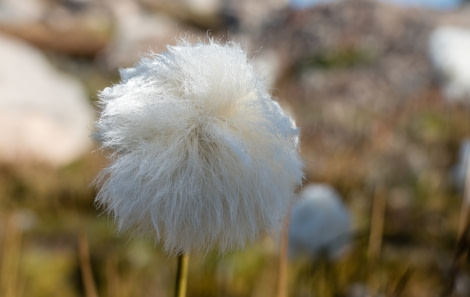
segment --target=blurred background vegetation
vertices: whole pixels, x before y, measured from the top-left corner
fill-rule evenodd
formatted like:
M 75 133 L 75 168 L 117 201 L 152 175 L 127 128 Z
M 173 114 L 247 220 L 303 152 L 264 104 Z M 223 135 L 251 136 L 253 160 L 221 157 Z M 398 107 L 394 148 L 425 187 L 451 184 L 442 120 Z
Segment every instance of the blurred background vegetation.
M 296 119 L 302 133 L 301 150 L 305 163 L 306 183 L 321 182 L 330 184 L 341 194 L 353 220 L 354 237 L 349 251 L 335 262 L 321 258 L 289 262 L 287 273 L 289 296 L 417 296 L 470 296 L 470 268 L 467 256 L 470 246 L 470 234 L 463 223 L 469 198 L 464 198 L 465 182 L 455 174 L 461 145 L 470 135 L 470 92 L 457 97 L 449 96 L 444 90 L 450 74 L 437 69 L 429 53 L 429 38 L 436 28 L 451 26 L 470 30 L 470 6 L 464 2 L 414 1 L 375 1 L 371 0 L 317 1 L 313 4 L 300 1 L 272 0 L 257 1 L 197 0 L 0 0 L 0 224 L 0 297 L 90 297 L 171 296 L 177 259 L 162 254 L 158 245 L 151 239 L 116 233 L 112 217 L 95 208 L 93 180 L 107 162 L 104 156 L 90 141 L 97 92 L 119 79 L 117 68 L 130 66 L 149 49 L 159 53 L 183 35 L 193 41 L 211 36 L 220 40 L 235 40 L 245 47 L 276 98 Z M 191 255 L 188 296 L 276 296 L 279 279 L 279 237 L 263 239 L 245 250 L 223 255 Z

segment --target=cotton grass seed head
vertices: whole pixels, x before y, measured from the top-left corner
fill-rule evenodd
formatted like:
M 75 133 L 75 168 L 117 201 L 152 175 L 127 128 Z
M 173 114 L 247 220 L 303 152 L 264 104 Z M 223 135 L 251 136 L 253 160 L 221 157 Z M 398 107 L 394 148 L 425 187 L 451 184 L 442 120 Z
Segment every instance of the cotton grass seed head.
M 298 131 L 294 122 L 271 97 L 254 71 L 244 51 L 235 43 L 221 44 L 210 40 L 206 43 L 190 44 L 184 41 L 160 54 L 153 54 L 142 59 L 135 67 L 121 70 L 121 83 L 104 89 L 99 95 L 102 114 L 96 124 L 96 135 L 103 148 L 109 150 L 110 164 L 97 179 L 100 189 L 96 199 L 97 203 L 113 214 L 120 230 L 130 229 L 140 233 L 152 233 L 167 253 L 222 251 L 241 248 L 266 232 L 279 228 L 294 190 L 302 178 L 302 165 L 298 153 Z
M 310 184 L 303 189 L 299 196 L 299 198 L 293 206 L 290 218 L 289 233 L 289 254 L 292 259 L 306 257 L 313 258 L 324 256 L 331 260 L 338 259 L 349 246 L 352 234 L 351 229 L 352 224 L 349 212 L 343 203 L 341 197 L 334 188 L 326 184 Z

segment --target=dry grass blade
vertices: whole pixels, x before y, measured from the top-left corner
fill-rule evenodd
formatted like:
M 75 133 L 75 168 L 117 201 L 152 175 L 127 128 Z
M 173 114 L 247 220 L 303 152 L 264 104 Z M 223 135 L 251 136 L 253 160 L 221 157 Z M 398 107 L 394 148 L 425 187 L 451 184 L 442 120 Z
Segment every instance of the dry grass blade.
M 287 288 L 287 270 L 288 262 L 287 258 L 288 246 L 288 235 L 290 215 L 290 210 L 287 216 L 285 217 L 281 236 L 281 242 L 279 258 L 279 270 L 277 294 L 277 297 L 288 297 Z
M 460 211 L 457 238 L 458 242 L 460 239 L 464 234 L 464 232 L 468 224 L 469 200 L 470 202 L 470 173 L 469 175 L 470 169 L 470 162 L 467 162 L 466 166 L 465 180 L 464 191 L 462 199 L 462 203 Z
M 377 187 L 374 194 L 372 205 L 372 210 L 370 226 L 370 231 L 368 251 L 368 257 L 371 259 L 375 259 L 379 254 L 381 249 L 382 243 L 382 239 L 384 223 L 385 210 L 386 204 L 384 192 L 382 187 Z
M 85 297 L 98 297 L 97 289 L 95 284 L 91 267 L 89 247 L 87 236 L 84 232 L 79 232 L 78 237 L 78 246 L 79 258 L 84 289 L 85 289 Z
M 19 286 L 19 265 L 21 249 L 21 231 L 15 223 L 14 213 L 8 219 L 5 232 L 5 237 L 3 241 L 2 254 L 2 259 L 0 269 L 0 296 L 9 297 L 14 297 L 19 296 L 18 292 Z

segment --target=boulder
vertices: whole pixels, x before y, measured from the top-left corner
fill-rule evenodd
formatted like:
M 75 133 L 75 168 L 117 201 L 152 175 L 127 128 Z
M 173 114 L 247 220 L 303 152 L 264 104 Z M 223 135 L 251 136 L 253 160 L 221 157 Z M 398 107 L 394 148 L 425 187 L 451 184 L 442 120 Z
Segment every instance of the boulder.
M 109 43 L 104 49 L 98 57 L 99 61 L 106 70 L 114 70 L 118 68 L 129 67 L 133 65 L 144 55 L 152 51 L 157 52 L 166 50 L 166 45 L 175 45 L 179 38 L 183 36 L 188 36 L 188 39 L 193 41 L 197 40 L 198 36 L 204 36 L 205 33 L 194 28 L 181 23 L 175 18 L 168 14 L 156 12 L 149 13 L 137 2 L 130 0 L 117 0 L 110 1 L 107 5 L 113 17 L 114 29 Z
M 37 162 L 57 166 L 66 165 L 90 150 L 91 142 L 89 137 L 95 116 L 94 110 L 90 104 L 83 86 L 75 79 L 57 71 L 40 51 L 24 42 L 0 35 L 0 95 L 0 162 L 12 163 Z
M 78 56 L 93 57 L 105 47 L 108 42 L 112 24 L 110 15 L 105 6 L 101 5 L 100 1 L 78 0 L 51 1 L 39 0 L 19 1 L 13 0 L 0 0 L 0 32 L 25 40 L 41 48 L 68 55 Z

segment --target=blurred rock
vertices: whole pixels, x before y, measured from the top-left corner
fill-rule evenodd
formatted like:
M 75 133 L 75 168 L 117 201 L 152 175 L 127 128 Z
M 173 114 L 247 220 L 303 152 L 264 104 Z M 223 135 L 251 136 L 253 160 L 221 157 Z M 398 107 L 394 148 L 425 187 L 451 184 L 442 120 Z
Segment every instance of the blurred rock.
M 260 33 L 260 28 L 281 9 L 285 7 L 287 2 L 283 0 L 272 0 L 260 2 L 253 1 L 201 0 L 178 0 L 174 1 L 162 0 L 157 1 L 147 0 L 121 0 L 115 1 L 107 0 L 106 4 L 113 16 L 114 30 L 112 40 L 100 57 L 107 69 L 112 69 L 131 66 L 144 54 L 151 50 L 157 52 L 165 50 L 166 45 L 174 45 L 179 39 L 183 37 L 191 41 L 203 40 L 209 36 L 222 40 L 227 39 L 238 41 L 245 45 L 256 32 Z M 264 62 L 271 57 L 267 54 L 263 54 L 259 59 L 263 76 L 265 76 L 269 84 L 272 80 L 271 70 L 278 71 L 276 66 Z
M 67 54 L 83 56 L 94 56 L 107 44 L 111 27 L 110 16 L 103 5 L 96 1 L 76 0 L 49 1 L 43 0 L 18 1 L 16 0 L 0 0 L 0 32 L 8 34 L 25 40 L 41 48 Z
M 437 24 L 435 25 L 444 26 L 453 26 L 466 27 L 470 27 L 470 3 L 468 0 L 464 0 L 461 7 L 458 9 L 442 11 L 439 15 L 435 20 Z
M 338 259 L 349 245 L 352 234 L 352 222 L 348 211 L 343 204 L 340 195 L 331 187 L 324 184 L 312 184 L 304 187 L 297 202 L 293 205 L 290 217 L 289 232 L 289 255 L 292 259 L 305 257 L 312 258 L 325 256 L 326 258 L 331 260 Z
M 41 0 L 20 1 L 14 0 L 0 0 L 0 19 L 2 23 L 13 23 L 17 24 L 27 22 L 39 22 L 44 14 L 46 10 L 46 5 L 45 1 Z
M 138 0 L 144 6 L 160 14 L 164 14 L 190 24 L 207 29 L 215 29 L 223 24 L 224 20 L 222 14 L 222 8 L 224 0 Z
M 150 51 L 157 52 L 166 50 L 166 45 L 170 45 L 174 44 L 182 37 L 187 36 L 189 40 L 195 41 L 199 37 L 204 38 L 205 33 L 181 23 L 171 16 L 161 13 L 154 13 L 150 14 L 146 11 L 136 1 L 130 0 L 118 0 L 114 1 L 110 0 L 107 5 L 112 13 L 114 21 L 114 30 L 110 44 L 106 48 L 99 57 L 101 63 L 109 70 L 124 67 L 128 67 L 136 63 L 142 56 Z
M 257 32 L 262 25 L 273 17 L 278 11 L 287 7 L 288 0 L 265 0 L 261 1 L 243 0 L 231 1 L 233 0 L 139 0 L 140 3 L 156 12 L 166 14 L 185 23 L 204 29 L 209 29 L 212 31 L 224 31 L 229 30 L 230 34 L 234 33 L 243 32 L 250 33 Z
M 89 136 L 94 118 L 94 112 L 80 83 L 74 79 L 56 71 L 38 50 L 22 42 L 0 35 L 0 95 L 0 161 L 8 163 L 38 162 L 58 166 L 66 164 L 72 161 L 89 150 L 91 143 Z
M 263 26 L 270 21 L 281 11 L 287 8 L 288 4 L 288 0 L 266 0 L 262 1 L 242 0 L 235 1 L 225 0 L 224 3 L 224 14 L 230 16 L 236 22 L 233 23 L 235 31 L 253 35 L 258 34 Z

